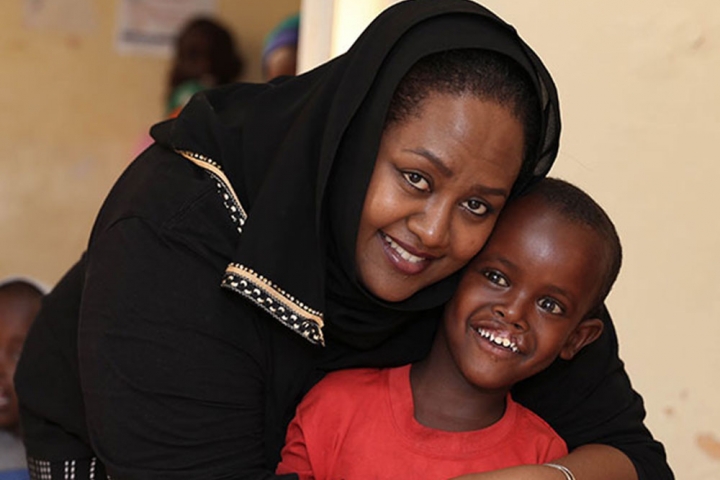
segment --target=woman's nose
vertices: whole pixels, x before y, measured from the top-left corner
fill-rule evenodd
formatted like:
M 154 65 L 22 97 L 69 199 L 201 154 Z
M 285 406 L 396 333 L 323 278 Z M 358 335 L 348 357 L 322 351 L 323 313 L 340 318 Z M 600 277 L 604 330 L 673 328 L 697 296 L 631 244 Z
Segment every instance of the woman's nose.
M 426 204 L 423 210 L 410 216 L 408 220 L 408 227 L 410 231 L 418 237 L 424 247 L 432 249 L 438 249 L 445 248 L 449 244 L 452 210 L 452 206 L 447 204 L 447 202 L 435 202 L 431 204 Z

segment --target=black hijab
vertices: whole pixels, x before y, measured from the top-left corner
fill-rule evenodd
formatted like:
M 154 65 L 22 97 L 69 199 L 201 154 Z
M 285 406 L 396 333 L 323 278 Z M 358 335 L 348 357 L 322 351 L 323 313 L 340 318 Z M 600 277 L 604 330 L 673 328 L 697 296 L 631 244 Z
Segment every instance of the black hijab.
M 414 63 L 428 54 L 454 49 L 475 48 L 496 51 L 513 59 L 530 75 L 542 104 L 541 134 L 531 178 L 546 175 L 558 150 L 560 125 L 558 100 L 553 80 L 539 59 L 510 26 L 482 6 L 467 0 L 411 0 L 392 6 L 372 22 L 347 53 L 303 75 L 268 85 L 244 84 L 198 93 L 176 120 L 163 125 L 153 133 L 159 142 L 179 151 L 192 152 L 223 171 L 236 191 L 247 217 L 242 216 L 238 248 L 222 285 L 240 293 L 315 343 L 324 343 L 323 323 L 327 323 L 325 336 L 356 348 L 370 348 L 392 336 L 411 317 L 443 304 L 451 296 L 457 280 L 455 275 L 424 289 L 403 302 L 388 303 L 371 295 L 357 280 L 354 262 L 356 237 L 365 194 L 374 166 L 388 105 L 398 83 Z M 293 320 L 282 314 L 295 307 Z

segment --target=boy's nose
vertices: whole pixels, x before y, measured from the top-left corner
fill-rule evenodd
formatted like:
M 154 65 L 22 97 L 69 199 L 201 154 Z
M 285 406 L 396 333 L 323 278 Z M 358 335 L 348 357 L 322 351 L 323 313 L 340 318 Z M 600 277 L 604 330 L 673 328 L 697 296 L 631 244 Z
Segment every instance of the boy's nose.
M 528 326 L 523 308 L 521 308 L 522 302 L 514 301 L 516 302 L 498 302 L 493 308 L 493 312 L 498 319 L 518 332 L 523 332 L 527 330 Z

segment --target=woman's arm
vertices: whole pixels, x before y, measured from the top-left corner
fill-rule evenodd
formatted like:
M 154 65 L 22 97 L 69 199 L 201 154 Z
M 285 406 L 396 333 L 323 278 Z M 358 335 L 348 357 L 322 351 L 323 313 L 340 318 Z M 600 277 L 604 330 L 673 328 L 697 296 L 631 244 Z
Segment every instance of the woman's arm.
M 638 479 L 633 463 L 620 451 L 614 448 L 603 445 L 586 445 L 575 450 L 566 456 L 553 462 L 567 467 L 573 474 L 576 480 L 634 480 Z M 560 470 L 542 465 L 526 465 L 478 474 L 472 474 L 458 477 L 454 480 L 566 480 L 566 476 Z
M 663 446 L 654 439 L 644 424 L 645 412 L 642 399 L 633 389 L 618 353 L 617 337 L 609 315 L 604 311 L 603 319 L 605 326 L 603 334 L 596 342 L 586 347 L 570 362 L 558 360 L 549 369 L 517 385 L 513 391 L 514 398 L 541 416 L 565 439 L 571 451 L 579 451 L 580 445 L 601 444 L 616 448 L 625 454 L 625 458 L 609 457 L 609 463 L 602 463 L 604 469 L 616 467 L 615 462 L 628 459 L 633 463 L 639 480 L 671 480 L 675 477 L 667 464 Z
M 267 366 L 263 338 L 253 320 L 252 310 L 239 308 L 243 301 L 219 287 L 222 270 L 212 259 L 214 252 L 204 251 L 183 235 L 168 232 L 141 219 L 131 218 L 120 221 L 98 236 L 89 251 L 79 330 L 80 373 L 89 433 L 93 448 L 113 478 L 132 479 L 196 479 L 201 478 L 268 479 L 273 477 L 272 468 L 268 468 L 265 444 Z

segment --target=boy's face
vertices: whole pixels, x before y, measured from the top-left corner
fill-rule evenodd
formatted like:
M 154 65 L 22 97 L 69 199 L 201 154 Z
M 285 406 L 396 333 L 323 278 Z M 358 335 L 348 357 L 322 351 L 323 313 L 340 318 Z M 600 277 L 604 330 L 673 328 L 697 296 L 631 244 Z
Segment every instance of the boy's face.
M 0 428 L 13 430 L 17 428 L 19 422 L 18 403 L 13 384 L 13 377 L 28 330 L 37 312 L 39 305 L 18 300 L 0 293 Z
M 468 382 L 484 389 L 504 389 L 546 368 L 559 356 L 569 360 L 581 348 L 595 339 L 602 331 L 602 322 L 597 319 L 581 321 L 595 303 L 608 261 L 605 248 L 598 234 L 589 228 L 569 221 L 548 209 L 542 201 L 530 195 L 511 203 L 502 214 L 493 233 L 485 247 L 469 265 L 454 296 L 445 310 L 444 326 L 447 345 L 457 367 Z

